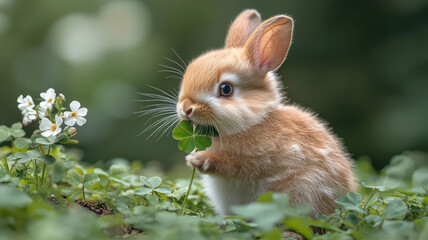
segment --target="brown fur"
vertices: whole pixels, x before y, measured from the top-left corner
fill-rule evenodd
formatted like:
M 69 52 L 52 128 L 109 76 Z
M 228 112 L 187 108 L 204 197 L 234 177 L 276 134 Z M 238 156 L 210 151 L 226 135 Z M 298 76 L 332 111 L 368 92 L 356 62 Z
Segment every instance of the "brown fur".
M 348 191 L 356 191 L 358 186 L 351 169 L 352 164 L 339 139 L 318 119 L 311 113 L 293 105 L 284 105 L 279 82 L 273 73 L 283 62 L 290 46 L 294 20 L 284 15 L 275 16 L 260 24 L 251 35 L 247 34 L 257 20 L 258 13 L 253 10 L 248 10 L 239 15 L 231 27 L 226 42 L 226 48 L 209 52 L 194 60 L 188 67 L 183 78 L 177 111 L 182 119 L 189 117 L 196 124 L 206 124 L 215 126 L 221 135 L 217 138 L 213 138 L 213 145 L 205 151 L 197 152 L 187 156 L 188 164 L 197 168 L 202 173 L 227 179 L 233 183 L 234 179 L 260 186 L 265 190 L 289 194 L 291 203 L 295 205 L 307 204 L 311 205 L 314 213 L 331 213 L 334 208 L 334 199 Z M 219 98 L 216 94 L 216 86 L 225 74 L 232 74 L 238 78 L 233 86 L 240 91 L 230 98 Z M 188 117 L 183 113 L 193 107 L 193 113 Z M 219 207 L 219 212 L 227 213 L 229 211 Z M 251 202 L 255 196 L 251 196 L 246 202 Z

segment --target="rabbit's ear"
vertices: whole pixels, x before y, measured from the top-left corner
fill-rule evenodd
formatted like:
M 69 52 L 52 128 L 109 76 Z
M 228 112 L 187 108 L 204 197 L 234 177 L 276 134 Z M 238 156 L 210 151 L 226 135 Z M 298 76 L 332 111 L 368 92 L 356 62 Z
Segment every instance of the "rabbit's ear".
M 278 15 L 265 21 L 255 30 L 246 43 L 244 47 L 245 53 L 250 60 L 252 64 L 262 72 L 266 72 L 273 71 L 280 67 L 285 59 L 291 44 L 293 28 L 293 19 L 284 15 Z
M 240 13 L 231 25 L 228 32 L 225 42 L 225 48 L 230 48 L 237 47 L 235 48 L 243 47 L 250 36 L 253 32 L 261 23 L 261 18 L 259 13 L 255 10 L 251 9 L 247 9 Z

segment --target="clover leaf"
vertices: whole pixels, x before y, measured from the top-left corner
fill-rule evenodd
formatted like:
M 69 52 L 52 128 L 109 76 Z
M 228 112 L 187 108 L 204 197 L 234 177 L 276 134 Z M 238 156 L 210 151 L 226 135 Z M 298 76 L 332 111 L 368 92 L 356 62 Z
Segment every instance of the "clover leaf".
M 197 150 L 202 151 L 211 146 L 212 143 L 211 136 L 215 137 L 219 135 L 216 129 L 210 126 L 203 126 L 199 125 L 194 129 L 190 121 L 184 120 L 179 123 L 179 124 L 173 131 L 173 138 L 180 141 L 178 146 L 180 150 L 185 152 L 189 154 L 196 148 Z
M 388 203 L 388 204 L 385 208 L 385 219 L 392 219 L 397 218 L 402 216 L 408 212 L 408 208 L 407 206 L 403 204 L 402 200 L 398 199 L 395 199 Z
M 366 211 L 365 210 L 361 208 L 361 202 L 362 198 L 361 194 L 353 192 L 349 192 L 346 197 L 341 197 L 336 200 L 336 203 L 342 206 L 345 210 L 350 211 L 354 211 L 358 213 L 366 213 Z
M 9 128 L 3 125 L 1 126 L 0 127 L 0 143 L 4 141 L 8 140 L 11 135 Z
M 136 195 L 146 195 L 151 193 L 154 191 L 158 193 L 164 194 L 168 194 L 172 192 L 172 188 L 166 185 L 160 187 L 162 180 L 161 178 L 156 176 L 149 179 L 148 178 L 144 176 L 140 176 L 140 179 L 142 183 L 144 183 L 145 186 L 136 189 L 135 192 Z
M 19 138 L 14 141 L 14 146 L 17 148 L 21 149 L 26 148 L 30 146 L 31 146 L 31 140 L 28 138 Z
M 99 182 L 100 180 L 100 179 L 97 174 L 93 173 L 87 173 L 89 174 L 85 174 L 83 178 L 83 186 L 88 187 L 89 187 Z

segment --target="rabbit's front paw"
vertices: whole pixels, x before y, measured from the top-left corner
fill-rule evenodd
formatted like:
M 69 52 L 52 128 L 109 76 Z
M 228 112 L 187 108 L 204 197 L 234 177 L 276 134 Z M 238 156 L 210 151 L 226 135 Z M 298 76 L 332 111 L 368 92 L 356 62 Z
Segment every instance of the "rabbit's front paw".
M 195 152 L 190 154 L 186 156 L 186 162 L 188 166 L 197 168 L 199 171 L 204 172 L 208 171 L 209 167 L 210 169 L 209 161 L 206 156 L 205 152 L 201 151 L 203 152 Z

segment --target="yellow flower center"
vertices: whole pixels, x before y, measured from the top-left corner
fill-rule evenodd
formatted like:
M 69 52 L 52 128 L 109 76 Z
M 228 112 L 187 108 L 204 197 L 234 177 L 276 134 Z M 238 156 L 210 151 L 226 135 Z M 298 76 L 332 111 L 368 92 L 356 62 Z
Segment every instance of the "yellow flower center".
M 50 103 L 54 100 L 51 98 L 47 100 L 49 101 L 48 102 Z
M 57 128 L 56 124 L 52 124 L 51 127 L 51 131 L 54 132 Z
M 34 104 L 31 102 L 27 103 L 31 106 Z
M 76 112 L 72 112 L 71 116 L 75 118 L 77 117 L 77 113 Z

